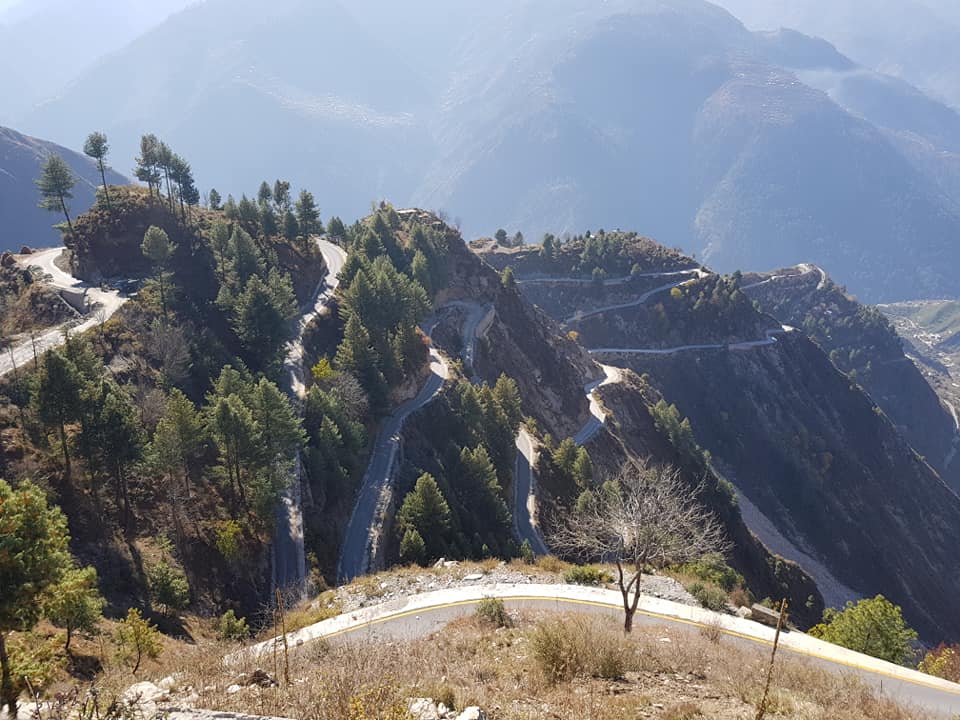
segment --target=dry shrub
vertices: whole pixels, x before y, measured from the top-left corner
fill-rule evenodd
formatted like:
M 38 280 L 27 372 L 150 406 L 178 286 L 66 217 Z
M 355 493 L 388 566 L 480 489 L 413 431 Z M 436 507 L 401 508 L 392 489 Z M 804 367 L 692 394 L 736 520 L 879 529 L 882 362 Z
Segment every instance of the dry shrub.
M 621 633 L 605 623 L 580 617 L 565 617 L 540 623 L 532 632 L 530 638 L 533 658 L 542 677 L 549 683 L 558 683 L 580 677 L 619 678 L 629 669 L 634 669 L 637 664 L 633 652 L 636 648 L 630 646 Z
M 666 709 L 661 716 L 663 720 L 694 720 L 705 717 L 698 706 L 692 703 L 683 703 Z

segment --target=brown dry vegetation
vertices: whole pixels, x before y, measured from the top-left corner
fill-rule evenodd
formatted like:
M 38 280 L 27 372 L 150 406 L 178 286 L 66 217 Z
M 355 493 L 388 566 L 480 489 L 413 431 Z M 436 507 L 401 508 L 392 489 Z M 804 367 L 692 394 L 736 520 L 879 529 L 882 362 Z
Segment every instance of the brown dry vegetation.
M 456 621 L 435 635 L 413 642 L 337 645 L 319 642 L 291 654 L 290 685 L 284 684 L 282 656 L 260 664 L 281 681 L 278 688 L 247 688 L 229 695 L 226 690 L 241 671 L 252 671 L 254 666 L 225 666 L 221 656 L 237 646 L 207 644 L 170 655 L 154 669 L 157 677 L 179 671 L 179 688 L 170 704 L 177 705 L 176 694 L 198 693 L 197 706 L 310 720 L 401 717 L 407 698 L 425 696 L 453 700 L 458 708 L 479 704 L 495 719 L 572 718 L 599 720 L 630 718 L 746 720 L 755 716 L 768 656 L 765 650 L 737 648 L 728 640 L 672 629 L 643 627 L 627 638 L 611 622 L 578 616 L 536 615 L 520 615 L 513 627 L 496 629 L 475 617 Z M 922 720 L 928 716 L 904 709 L 878 698 L 854 679 L 828 674 L 792 657 L 779 657 L 767 716 L 795 720 Z

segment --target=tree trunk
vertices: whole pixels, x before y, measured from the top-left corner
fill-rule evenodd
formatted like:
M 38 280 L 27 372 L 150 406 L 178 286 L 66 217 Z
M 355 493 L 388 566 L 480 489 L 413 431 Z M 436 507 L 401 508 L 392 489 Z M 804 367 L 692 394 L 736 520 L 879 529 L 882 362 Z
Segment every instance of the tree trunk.
M 105 197 L 107 203 L 108 211 L 112 212 L 112 207 L 109 195 L 107 184 L 105 177 L 105 171 L 103 161 L 101 157 L 98 161 L 102 179 Z
M 65 476 L 68 481 L 71 477 L 71 464 L 65 428 L 65 424 L 62 420 L 60 423 L 59 430 L 62 453 L 64 458 L 65 472 Z
M 16 718 L 17 714 L 17 694 L 14 689 L 11 666 L 5 645 L 6 637 L 5 633 L 0 632 L 0 668 L 2 668 L 2 673 L 0 673 L 0 710 L 6 705 L 10 718 Z
M 68 624 L 66 628 L 66 637 L 64 649 L 65 653 L 69 656 L 70 648 L 71 641 L 72 639 L 73 629 L 72 625 Z
M 72 223 L 64 198 L 61 194 L 60 198 L 61 206 L 68 224 L 71 239 L 74 239 L 75 235 L 73 230 Z
M 158 272 L 160 289 L 161 299 L 162 312 L 165 322 L 167 319 L 167 311 L 165 298 L 165 294 L 164 273 L 161 267 Z

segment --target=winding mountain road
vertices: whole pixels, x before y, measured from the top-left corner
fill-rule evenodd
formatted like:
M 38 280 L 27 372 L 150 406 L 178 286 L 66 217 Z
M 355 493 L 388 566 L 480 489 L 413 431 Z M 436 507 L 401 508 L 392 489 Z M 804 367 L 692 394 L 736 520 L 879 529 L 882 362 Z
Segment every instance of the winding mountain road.
M 562 322 L 562 325 L 567 326 L 601 314 L 634 307 L 644 304 L 650 297 L 683 285 L 705 276 L 704 271 L 698 269 L 694 271 L 685 271 L 681 273 L 673 273 L 651 274 L 650 277 L 661 276 L 667 277 L 679 275 L 688 276 L 695 273 L 695 278 L 686 277 L 686 279 L 674 281 L 650 290 L 642 294 L 635 299 L 624 303 L 606 306 L 587 311 L 579 311 Z
M 63 246 L 37 251 L 29 255 L 19 256 L 16 261 L 24 268 L 38 268 L 50 286 L 71 295 L 74 302 L 82 303 L 86 308 L 85 319 L 73 320 L 44 331 L 8 349 L 0 357 L 0 377 L 21 366 L 48 351 L 64 344 L 67 332 L 82 333 L 109 319 L 130 299 L 116 290 L 106 291 L 97 286 L 74 277 L 56 265 L 56 261 L 64 252 Z
M 430 374 L 416 397 L 404 403 L 390 416 L 384 420 L 373 447 L 372 453 L 341 548 L 337 572 L 338 583 L 345 583 L 368 572 L 371 566 L 373 546 L 387 510 L 388 490 L 391 485 L 400 447 L 402 427 L 407 417 L 432 401 L 437 395 L 450 375 L 450 369 L 445 360 L 431 344 L 430 351 Z M 421 327 L 425 335 L 429 337 L 438 320 L 431 319 Z
M 520 285 L 540 284 L 559 285 L 569 284 L 576 285 L 593 285 L 598 282 L 605 286 L 613 286 L 625 284 L 639 278 L 698 275 L 703 272 L 700 268 L 692 268 L 677 271 L 659 272 L 645 272 L 621 277 L 609 278 L 598 281 L 591 278 L 551 277 L 547 276 L 537 277 L 529 277 L 515 280 Z
M 783 324 L 780 328 L 767 330 L 764 339 L 731 343 L 694 344 L 665 348 L 596 348 L 587 350 L 592 355 L 671 355 L 689 351 L 708 350 L 722 350 L 741 351 L 770 346 L 778 342 L 777 335 L 795 332 L 795 328 Z
M 572 585 L 497 584 L 468 586 L 397 599 L 381 605 L 356 610 L 288 634 L 287 643 L 290 648 L 304 647 L 315 641 L 379 643 L 390 640 L 406 641 L 426 637 L 441 630 L 452 621 L 472 614 L 480 602 L 489 597 L 501 598 L 509 611 L 524 610 L 580 613 L 610 618 L 612 623 L 622 620 L 622 600 L 618 591 Z M 780 636 L 780 652 L 805 661 L 828 672 L 855 676 L 886 698 L 949 718 L 960 712 L 960 686 L 934 677 L 830 644 L 798 632 L 787 632 Z M 687 631 L 699 629 L 717 629 L 724 637 L 723 641 L 761 650 L 766 656 L 773 641 L 774 630 L 749 620 L 648 596 L 641 596 L 633 625 L 661 628 L 665 631 Z M 272 657 L 281 640 L 276 638 L 257 644 L 225 658 L 227 664 Z M 672 640 L 682 642 L 682 637 Z
M 278 505 L 275 537 L 272 547 L 272 579 L 274 588 L 296 589 L 301 587 L 306 576 L 302 503 L 302 462 L 299 452 L 295 457 L 291 473 L 291 483 L 285 490 Z M 305 310 L 298 319 L 295 338 L 288 343 L 284 365 L 288 395 L 302 416 L 306 391 L 304 359 L 304 335 L 308 326 L 327 306 L 333 298 L 339 283 L 339 276 L 346 259 L 346 251 L 324 238 L 316 238 L 327 270 L 325 278 L 320 282 Z

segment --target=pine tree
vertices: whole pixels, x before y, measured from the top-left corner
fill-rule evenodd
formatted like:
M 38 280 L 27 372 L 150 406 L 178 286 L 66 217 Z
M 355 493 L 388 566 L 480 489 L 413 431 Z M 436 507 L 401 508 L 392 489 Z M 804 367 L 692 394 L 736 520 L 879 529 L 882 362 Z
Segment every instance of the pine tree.
M 284 217 L 291 207 L 290 184 L 289 182 L 277 179 L 275 182 L 273 190 L 273 201 L 279 216 Z
M 421 534 L 415 528 L 408 528 L 403 535 L 400 546 L 400 559 L 405 562 L 422 566 L 426 560 L 427 556 L 425 542 Z
M 66 630 L 64 650 L 68 653 L 74 633 L 80 631 L 93 634 L 102 615 L 105 602 L 98 589 L 97 571 L 92 567 L 70 569 L 66 572 L 56 585 L 49 589 L 43 602 L 43 613 L 53 624 Z
M 146 232 L 141 247 L 142 253 L 154 266 L 159 284 L 161 297 L 161 304 L 164 320 L 167 316 L 167 309 L 165 287 L 165 269 L 168 263 L 176 249 L 176 245 L 170 241 L 169 237 L 164 230 L 152 225 Z
M 66 428 L 66 424 L 78 418 L 81 402 L 80 393 L 82 381 L 75 365 L 59 351 L 53 350 L 45 355 L 42 362 L 34 400 L 41 422 L 47 427 L 57 427 L 64 463 L 65 474 L 68 480 L 71 475 L 71 463 Z
M 397 517 L 399 529 L 408 534 L 411 530 L 418 533 L 424 543 L 430 543 L 424 548 L 427 558 L 438 556 L 443 552 L 446 539 L 450 529 L 451 515 L 449 506 L 434 478 L 425 472 L 417 481 L 413 490 L 406 495 Z
M 145 657 L 154 658 L 159 657 L 163 649 L 161 635 L 155 626 L 143 617 L 138 609 L 131 608 L 124 619 L 120 623 L 117 630 L 116 641 L 119 649 L 118 654 L 123 661 L 132 664 L 131 672 L 135 675 Z
M 261 208 L 268 207 L 273 200 L 273 191 L 270 186 L 266 181 L 263 181 L 260 186 L 258 192 L 257 199 Z
M 213 187 L 208 194 L 208 200 L 209 208 L 216 211 L 221 209 L 221 204 L 222 200 L 221 196 L 218 191 Z
M 151 134 L 141 136 L 140 153 L 136 160 L 137 165 L 134 171 L 135 177 L 142 182 L 146 183 L 152 196 L 156 187 L 158 199 L 161 176 L 159 168 L 160 162 L 160 143 L 156 136 Z
M 66 201 L 73 197 L 72 190 L 76 183 L 73 173 L 64 160 L 59 155 L 51 154 L 42 167 L 40 175 L 36 183 L 41 195 L 39 207 L 64 214 L 72 239 L 74 235 L 72 223 Z
M 256 361 L 260 367 L 265 367 L 276 358 L 276 354 L 289 335 L 289 328 L 282 309 L 277 306 L 271 289 L 255 274 L 246 284 L 241 294 L 237 297 L 233 314 L 233 327 L 249 353 Z
M 429 265 L 427 258 L 421 250 L 417 250 L 412 260 L 410 269 L 411 275 L 415 281 L 419 282 L 428 295 L 432 293 L 432 284 Z
M 305 236 L 322 233 L 324 229 L 320 223 L 320 214 L 313 196 L 308 190 L 302 190 L 296 203 L 296 213 L 301 232 Z
M 40 615 L 42 595 L 72 567 L 72 560 L 68 549 L 69 537 L 66 518 L 58 507 L 48 507 L 44 492 L 27 480 L 15 490 L 0 479 L 0 577 L 4 581 L 0 597 L 0 708 L 6 705 L 11 717 L 17 717 L 17 689 L 6 644 L 9 632 L 30 630 Z
M 287 209 L 284 213 L 283 218 L 283 225 L 284 237 L 289 241 L 294 241 L 300 233 L 300 229 L 299 224 L 295 215 L 291 210 Z
M 108 210 L 112 210 L 109 194 L 108 187 L 105 176 L 105 159 L 109 151 L 109 147 L 107 137 L 104 133 L 98 132 L 93 132 L 86 139 L 83 150 L 86 155 L 91 158 L 96 160 L 100 171 L 104 193 Z

